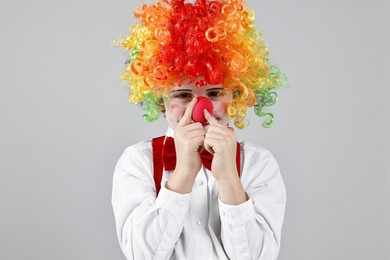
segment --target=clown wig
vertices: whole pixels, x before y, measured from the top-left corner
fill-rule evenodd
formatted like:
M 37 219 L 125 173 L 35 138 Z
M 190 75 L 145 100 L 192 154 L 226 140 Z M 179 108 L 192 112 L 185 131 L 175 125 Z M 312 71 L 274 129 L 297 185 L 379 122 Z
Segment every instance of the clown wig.
M 245 118 L 247 107 L 254 107 L 255 114 L 266 119 L 262 122 L 264 127 L 271 127 L 274 118 L 272 113 L 265 112 L 264 108 L 273 105 L 277 100 L 276 88 L 287 85 L 286 76 L 267 58 L 268 50 L 264 44 L 262 33 L 254 28 L 253 23 L 255 16 L 254 12 L 243 5 L 243 0 L 196 0 L 194 4 L 186 3 L 182 0 L 161 0 L 151 6 L 145 4 L 134 12 L 134 16 L 140 20 L 141 24 L 132 27 L 127 35 L 114 42 L 115 46 L 122 47 L 128 51 L 129 58 L 121 78 L 129 88 L 129 101 L 136 104 L 141 103 L 143 108 L 146 112 L 144 118 L 149 121 L 157 120 L 161 112 L 161 98 L 168 93 L 173 86 L 179 86 L 186 80 L 193 82 L 199 87 L 209 84 L 214 85 L 222 84 L 225 89 L 232 91 L 233 97 L 229 102 L 227 109 L 228 117 L 235 118 L 234 123 L 237 128 L 244 128 L 248 122 Z

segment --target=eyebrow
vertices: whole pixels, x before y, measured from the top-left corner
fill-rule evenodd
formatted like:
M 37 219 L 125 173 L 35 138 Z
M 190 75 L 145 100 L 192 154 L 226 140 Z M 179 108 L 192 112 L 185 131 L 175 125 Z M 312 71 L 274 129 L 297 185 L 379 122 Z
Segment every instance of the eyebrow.
M 219 90 L 224 89 L 222 87 L 219 87 L 215 88 L 211 88 L 206 90 L 206 92 L 215 90 Z
M 182 92 L 192 92 L 192 90 L 190 89 L 177 89 L 172 91 L 169 93 Z M 223 90 L 223 88 L 221 87 L 217 87 L 215 88 L 211 88 L 206 90 L 206 92 L 217 90 Z
M 169 93 L 180 92 L 192 92 L 192 90 L 190 89 L 177 89 L 172 91 Z

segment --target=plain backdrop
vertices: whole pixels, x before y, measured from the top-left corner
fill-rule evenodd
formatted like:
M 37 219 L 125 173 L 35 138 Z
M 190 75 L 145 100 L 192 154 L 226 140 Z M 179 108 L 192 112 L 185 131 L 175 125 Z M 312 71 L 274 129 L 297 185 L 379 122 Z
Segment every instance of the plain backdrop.
M 135 24 L 132 11 L 141 1 L 25 0 L 1 1 L 0 5 L 0 189 L 0 259 L 32 260 L 124 260 L 117 241 L 111 204 L 112 175 L 116 162 L 127 146 L 165 133 L 166 125 L 162 118 L 152 124 L 143 120 L 141 109 L 127 101 L 128 92 L 119 79 L 126 57 L 123 50 L 113 48 L 111 41 L 126 33 L 130 25 Z M 287 189 L 287 205 L 279 260 L 383 260 L 390 259 L 390 64 L 390 4 L 388 0 L 296 0 L 252 1 L 248 3 L 256 12 L 256 25 L 264 34 L 271 58 L 288 75 L 290 87 L 279 91 L 279 101 L 273 108 L 276 119 L 272 129 L 261 128 L 261 120 L 249 112 L 250 126 L 243 130 L 235 130 L 239 139 L 253 142 L 268 148 L 278 160 Z

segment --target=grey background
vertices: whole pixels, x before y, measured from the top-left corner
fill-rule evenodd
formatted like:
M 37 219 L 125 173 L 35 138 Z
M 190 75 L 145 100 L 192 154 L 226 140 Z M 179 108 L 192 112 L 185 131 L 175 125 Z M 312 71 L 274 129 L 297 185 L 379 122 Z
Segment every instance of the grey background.
M 124 259 L 118 245 L 110 201 L 113 169 L 120 155 L 126 147 L 138 141 L 164 134 L 166 125 L 162 119 L 154 123 L 143 122 L 141 110 L 127 101 L 127 90 L 118 80 L 125 57 L 123 51 L 112 47 L 111 40 L 125 33 L 132 22 L 131 11 L 140 1 L 39 0 L 35 1 L 17 0 L 0 2 L 0 114 L 1 124 L 0 145 L 0 259 L 84 259 Z M 247 129 L 235 131 L 239 138 L 254 142 L 271 150 L 279 162 L 288 193 L 288 199 L 279 260 L 345 260 L 390 259 L 390 205 L 389 201 L 390 145 L 390 104 L 389 1 L 350 0 L 338 1 L 334 0 L 258 1 L 251 0 L 249 4 L 257 14 L 256 26 L 263 31 L 271 57 L 289 77 L 290 88 L 280 91 L 279 103 L 273 107 L 277 121 L 272 129 L 263 129 L 260 121 L 250 113 L 251 124 Z

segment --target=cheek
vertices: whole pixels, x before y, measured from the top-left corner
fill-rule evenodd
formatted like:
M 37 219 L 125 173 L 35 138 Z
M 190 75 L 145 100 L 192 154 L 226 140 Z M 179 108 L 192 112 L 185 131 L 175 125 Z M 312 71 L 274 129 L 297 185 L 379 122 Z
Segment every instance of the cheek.
M 213 112 L 219 115 L 220 116 L 224 115 L 225 113 L 226 115 L 226 111 L 228 103 L 226 102 L 221 101 L 217 102 L 213 102 L 214 110 Z
M 173 103 L 168 105 L 168 110 L 172 117 L 179 118 L 183 115 L 185 111 L 185 107 L 182 107 L 184 106 L 179 104 Z

